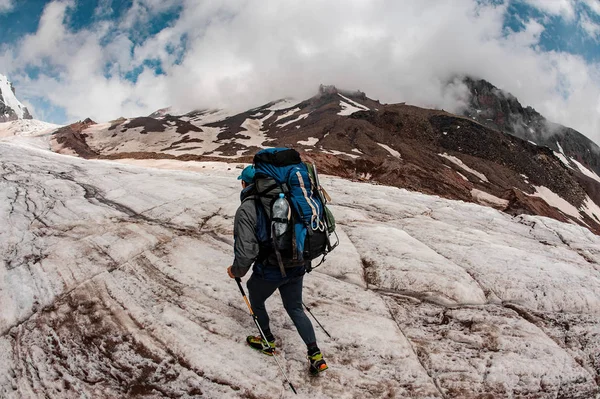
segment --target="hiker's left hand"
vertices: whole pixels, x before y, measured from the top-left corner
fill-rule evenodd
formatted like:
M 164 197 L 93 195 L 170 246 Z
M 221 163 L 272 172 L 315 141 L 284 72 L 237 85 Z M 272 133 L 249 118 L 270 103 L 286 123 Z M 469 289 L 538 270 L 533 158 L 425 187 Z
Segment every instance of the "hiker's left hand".
M 233 275 L 231 270 L 232 266 L 229 266 L 227 269 L 227 273 L 229 277 L 233 279 L 234 278 L 236 277 Z

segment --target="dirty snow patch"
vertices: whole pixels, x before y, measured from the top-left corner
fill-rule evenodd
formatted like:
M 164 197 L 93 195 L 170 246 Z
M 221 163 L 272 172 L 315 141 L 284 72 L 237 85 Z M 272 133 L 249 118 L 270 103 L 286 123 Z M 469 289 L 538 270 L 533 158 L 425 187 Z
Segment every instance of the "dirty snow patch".
M 386 145 L 381 143 L 376 143 L 380 146 L 385 149 L 393 156 L 399 159 L 401 159 L 401 154 L 397 151 Z
M 354 106 L 361 109 L 366 111 L 370 110 L 369 108 L 344 96 L 343 95 L 338 93 L 338 95 L 344 99 L 353 106 Z
M 583 174 L 599 182 L 600 182 L 600 176 L 599 176 L 594 172 L 587 168 L 582 164 L 573 158 L 570 158 L 571 160 Z
M 298 141 L 298 144 L 309 146 L 314 146 L 319 140 L 319 139 L 314 137 L 310 137 L 305 141 Z
M 335 155 L 343 155 L 348 156 L 352 158 L 358 158 L 359 156 L 360 155 L 351 154 L 335 150 L 326 150 L 322 149 L 321 152 L 324 153 Z
M 454 156 L 449 155 L 446 153 L 442 154 L 438 154 L 438 155 L 447 159 L 456 165 L 476 176 L 481 180 L 486 182 L 490 182 L 489 181 L 485 175 L 471 168 L 466 165 L 458 158 Z
M 485 205 L 498 206 L 506 207 L 508 205 L 509 201 L 498 197 L 483 191 L 476 189 L 472 189 L 471 192 L 472 197 L 477 201 Z
M 580 220 L 581 216 L 579 210 L 574 206 L 552 191 L 544 186 L 534 186 L 536 193 L 529 195 L 541 198 L 545 201 L 551 206 L 555 207 L 563 213 L 570 216 Z
M 293 107 L 303 101 L 290 98 L 287 98 L 276 102 L 268 108 L 266 109 L 270 111 L 275 111 L 284 110 Z
M 189 122 L 197 126 L 200 126 L 217 122 L 224 120 L 234 115 L 235 113 L 229 110 L 219 109 L 214 109 L 205 111 L 200 114 L 193 117 L 184 116 L 179 119 Z
M 349 104 L 344 102 L 345 101 L 340 101 L 340 105 L 342 109 L 341 111 L 336 114 L 342 116 L 347 116 L 359 111 L 362 111 L 362 109 L 355 107 L 354 107 Z
M 247 139 L 243 138 L 236 138 L 235 141 L 248 147 L 255 146 L 261 148 L 266 148 L 262 145 L 269 138 L 266 136 L 266 132 L 262 131 L 262 123 L 273 115 L 275 111 L 271 111 L 271 112 L 261 119 L 253 119 L 247 118 L 240 126 L 246 130 L 236 134 L 239 135 L 247 135 L 251 136 Z M 238 155 L 243 155 L 247 150 L 243 150 L 241 154 L 240 154 L 238 150 Z
M 468 181 L 469 181 L 469 179 L 461 173 L 457 171 L 455 171 L 463 180 Z M 444 165 L 446 166 L 450 169 L 453 169 L 449 167 L 450 166 Z
M 284 127 L 288 125 L 293 123 L 298 122 L 303 119 L 306 119 L 309 115 L 309 113 L 305 113 L 300 115 L 296 118 L 282 124 L 277 125 L 277 127 Z
M 566 166 L 569 168 L 573 169 L 568 160 L 562 153 L 560 153 L 553 151 L 554 155 Z
M 276 122 L 280 120 L 291 116 L 297 112 L 300 111 L 300 108 L 294 108 L 277 117 L 275 121 Z
M 581 208 L 579 209 L 588 215 L 593 219 L 599 222 L 600 222 L 600 207 L 588 196 L 586 196 L 586 198 Z
M 349 99 L 346 97 L 338 93 L 338 95 L 347 101 L 347 102 L 340 100 L 340 105 L 342 109 L 338 114 L 338 115 L 347 116 L 359 111 L 367 111 L 370 109 L 369 108 L 362 105 Z

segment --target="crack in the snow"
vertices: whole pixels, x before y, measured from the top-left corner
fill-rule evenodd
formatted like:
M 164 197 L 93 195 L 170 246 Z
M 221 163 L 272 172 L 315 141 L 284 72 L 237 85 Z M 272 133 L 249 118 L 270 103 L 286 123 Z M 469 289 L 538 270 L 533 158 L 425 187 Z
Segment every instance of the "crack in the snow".
M 137 254 L 132 256 L 126 260 L 119 264 L 104 248 L 91 241 L 91 245 L 100 253 L 109 259 L 111 266 L 107 269 L 99 272 L 87 278 L 54 298 L 53 302 L 65 297 L 78 288 L 104 273 L 110 273 L 121 268 L 137 258 L 143 255 L 143 253 L 149 250 L 158 249 L 167 244 L 163 242 L 158 243 L 151 249 L 144 248 Z M 181 228 L 175 225 L 164 224 L 159 221 L 151 220 L 150 224 L 154 224 L 174 230 L 184 235 L 199 238 L 206 234 L 214 237 L 214 235 L 203 232 L 198 229 Z M 4 331 L 0 331 L 0 337 L 6 336 L 12 328 L 18 327 L 28 321 L 39 312 L 35 310 L 18 323 L 7 327 Z M 205 226 L 208 221 L 219 214 L 220 208 L 215 213 L 205 216 L 202 220 L 201 226 Z M 33 258 L 30 260 L 43 260 L 42 255 L 38 258 Z
M 390 316 L 392 320 L 396 325 L 400 333 L 404 338 L 409 345 L 413 353 L 417 359 L 419 363 L 423 369 L 431 379 L 434 385 L 439 393 L 443 399 L 446 399 L 447 397 L 444 393 L 437 378 L 433 374 L 431 370 L 426 366 L 421 357 L 415 348 L 412 341 L 409 339 L 403 331 L 400 324 L 396 319 L 390 306 L 387 300 L 383 298 L 381 298 L 384 302 L 388 310 Z
M 415 301 L 424 302 L 447 309 L 476 308 L 484 308 L 490 306 L 499 306 L 513 310 L 518 317 L 536 326 L 541 333 L 549 339 L 555 342 L 572 360 L 577 361 L 574 354 L 567 350 L 565 344 L 553 338 L 549 332 L 541 325 L 539 317 L 543 318 L 543 316 L 535 316 L 521 307 L 509 301 L 502 301 L 500 296 L 496 294 L 492 288 L 485 288 L 483 284 L 477 279 L 475 274 L 461 264 L 465 262 L 467 251 L 463 256 L 459 264 L 430 246 L 426 246 L 466 272 L 484 293 L 488 301 L 482 305 L 478 303 L 474 304 L 463 303 L 449 304 L 431 295 L 417 292 L 375 288 L 377 286 L 376 281 L 373 281 L 375 270 L 375 265 L 361 256 L 363 268 L 363 278 L 366 284 L 367 290 L 377 293 L 380 297 L 385 296 L 409 298 Z M 442 396 L 445 397 L 440 385 L 422 361 L 414 347 L 413 344 L 403 332 L 399 323 L 394 317 L 390 307 L 386 302 L 392 318 L 398 327 L 399 330 L 409 343 L 414 353 L 417 357 L 422 366 L 433 380 L 436 387 Z M 594 377 L 587 368 L 580 364 L 589 376 L 591 380 L 599 387 L 598 381 L 600 380 L 599 376 Z M 556 231 L 554 232 L 564 244 L 573 250 L 569 245 L 566 239 Z M 490 293 L 501 301 L 490 300 Z M 354 245 L 351 236 L 349 241 Z M 593 365 L 593 360 L 588 364 Z M 559 383 L 563 384 L 562 379 Z M 560 394 L 560 388 L 557 392 Z M 533 230 L 534 226 L 530 226 Z M 355 249 L 359 252 L 355 245 Z
M 51 303 L 42 308 L 33 311 L 20 321 L 13 325 L 6 328 L 2 331 L 0 331 L 0 338 L 10 334 L 10 332 L 13 328 L 17 328 L 26 323 L 42 311 L 47 308 L 52 306 L 52 304 L 63 299 L 74 291 L 103 274 L 113 272 L 120 269 L 139 256 L 147 250 L 144 250 L 112 268 L 106 269 L 94 274 L 67 290 L 54 297 Z M 112 257 L 108 256 L 111 259 L 116 263 Z M 101 253 L 108 255 L 105 251 Z

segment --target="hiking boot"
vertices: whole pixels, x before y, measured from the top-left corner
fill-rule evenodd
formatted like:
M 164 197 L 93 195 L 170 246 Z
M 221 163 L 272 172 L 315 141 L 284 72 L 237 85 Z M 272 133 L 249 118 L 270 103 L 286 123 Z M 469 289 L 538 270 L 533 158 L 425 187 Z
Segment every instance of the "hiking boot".
M 318 375 L 319 373 L 328 369 L 328 367 L 320 351 L 317 351 L 311 355 L 310 354 L 307 356 L 309 361 L 309 372 L 313 375 Z
M 265 346 L 264 341 L 261 336 L 247 336 L 246 340 L 249 346 L 254 349 L 258 350 L 267 355 L 272 356 L 275 352 L 276 344 L 274 338 L 272 341 L 268 341 L 268 346 Z

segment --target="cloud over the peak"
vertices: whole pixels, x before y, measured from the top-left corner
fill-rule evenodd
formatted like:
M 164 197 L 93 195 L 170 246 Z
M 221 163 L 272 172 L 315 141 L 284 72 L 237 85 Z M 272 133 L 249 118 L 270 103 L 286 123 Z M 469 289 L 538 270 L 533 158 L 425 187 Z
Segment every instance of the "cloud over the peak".
M 94 11 L 96 18 L 89 26 L 76 30 L 69 27 L 69 14 L 77 5 L 72 1 L 53 1 L 46 6 L 37 30 L 12 46 L 0 48 L 0 68 L 17 81 L 20 92 L 29 97 L 41 97 L 65 109 L 69 120 L 90 116 L 97 120 L 107 120 L 122 116 L 144 115 L 168 105 L 184 110 L 206 107 L 229 107 L 242 110 L 285 96 L 307 97 L 313 95 L 320 83 L 365 91 L 369 96 L 385 102 L 408 102 L 418 105 L 453 110 L 466 100 L 464 89 L 454 78 L 465 74 L 486 79 L 518 97 L 524 105 L 532 105 L 551 120 L 573 127 L 600 143 L 600 66 L 571 53 L 542 50 L 539 45 L 545 26 L 542 20 L 524 19 L 522 29 L 513 32 L 504 25 L 509 3 L 442 0 L 431 2 L 416 0 L 257 1 L 135 0 L 127 11 L 115 18 L 104 17 L 114 14 L 114 2 L 104 0 Z M 526 0 L 546 13 L 585 22 L 571 0 Z M 167 12 L 175 16 L 158 31 L 151 31 L 149 22 L 163 17 Z M 33 65 L 40 69 L 34 77 L 24 71 Z M 592 24 L 594 2 L 587 9 Z

